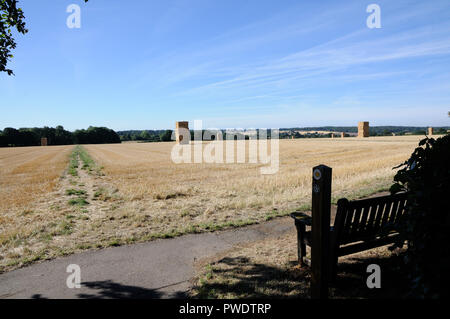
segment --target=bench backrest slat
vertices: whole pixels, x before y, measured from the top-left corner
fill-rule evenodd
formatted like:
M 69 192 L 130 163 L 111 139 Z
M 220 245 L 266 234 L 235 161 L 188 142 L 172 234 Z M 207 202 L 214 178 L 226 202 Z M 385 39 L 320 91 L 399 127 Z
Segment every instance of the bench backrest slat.
M 391 213 L 392 208 L 392 204 L 394 204 L 390 201 L 387 201 L 385 205 L 385 209 L 384 210 L 382 219 L 381 224 L 381 228 L 383 228 L 387 223 Z
M 347 240 L 350 236 L 351 222 L 352 224 L 354 210 L 349 208 L 347 203 L 347 206 L 341 211 L 343 215 L 342 221 L 343 219 L 342 227 L 342 231 L 341 229 L 340 233 L 342 240 Z
M 401 199 L 398 213 L 397 214 L 395 219 L 395 223 L 401 222 L 400 221 L 404 214 L 407 201 L 407 198 L 405 197 Z
M 359 232 L 360 220 L 362 207 L 356 207 L 354 210 L 353 219 L 351 223 L 350 231 L 349 236 L 352 237 Z
M 397 214 L 401 213 L 399 211 L 401 201 L 400 200 L 393 202 L 393 207 L 392 212 L 388 220 L 389 225 L 390 224 L 394 224 L 396 219 Z
M 385 210 L 386 204 L 387 203 L 381 202 L 377 205 L 377 208 L 376 219 L 375 219 L 373 232 L 376 233 L 380 231 L 381 227 L 382 218 Z
M 370 233 L 372 233 L 375 231 L 376 227 L 375 223 L 377 215 L 379 209 L 379 205 L 371 205 L 369 215 L 367 220 L 366 231 Z
M 359 231 L 362 232 L 367 232 L 368 230 L 368 217 L 369 217 L 372 206 L 367 206 L 362 208 L 363 212 L 361 217 Z
M 407 193 L 400 193 L 398 194 L 353 201 L 341 200 L 338 203 L 338 209 L 335 221 L 335 228 L 338 232 L 338 240 L 342 243 L 350 242 L 364 238 L 380 235 L 383 230 L 388 226 L 398 222 L 404 212 Z

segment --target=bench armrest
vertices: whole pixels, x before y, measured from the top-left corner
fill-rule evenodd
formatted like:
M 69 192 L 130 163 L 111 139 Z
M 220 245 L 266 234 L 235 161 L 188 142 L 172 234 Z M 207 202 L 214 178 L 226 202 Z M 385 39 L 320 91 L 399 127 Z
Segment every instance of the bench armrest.
M 292 212 L 290 215 L 295 221 L 301 223 L 305 225 L 310 226 L 312 225 L 312 220 L 311 216 L 301 212 Z

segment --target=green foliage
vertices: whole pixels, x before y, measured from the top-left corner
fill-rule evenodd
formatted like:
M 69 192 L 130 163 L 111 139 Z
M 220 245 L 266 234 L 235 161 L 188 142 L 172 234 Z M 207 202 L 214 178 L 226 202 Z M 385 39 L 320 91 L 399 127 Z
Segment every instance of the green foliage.
M 126 131 L 117 132 L 120 137 L 121 141 L 135 141 L 150 142 L 171 141 L 172 130 L 130 130 Z
M 142 134 L 141 132 L 140 137 L 144 140 L 150 140 L 151 138 L 151 136 L 149 132 L 145 130 L 146 131 L 142 131 Z
M 112 130 L 105 127 L 90 127 L 86 130 L 78 130 L 73 133 L 64 129 L 64 127 L 59 125 L 55 128 L 46 127 L 40 128 L 21 128 L 18 130 L 14 128 L 5 128 L 0 134 L 0 147 L 15 146 L 36 146 L 40 145 L 41 138 L 44 137 L 48 139 L 48 145 L 59 145 L 84 144 L 121 143 L 120 138 L 115 131 Z
M 86 195 L 86 191 L 84 190 L 68 189 L 66 191 L 66 195 Z
M 298 131 L 308 132 L 321 131 L 353 133 L 359 132 L 357 126 L 323 126 L 321 127 L 314 127 L 292 128 L 281 128 L 280 131 L 287 131 L 285 132 L 280 132 L 280 139 L 287 138 L 291 138 L 292 134 L 296 138 L 314 138 L 329 137 L 329 134 L 309 133 L 304 134 L 300 134 Z M 369 131 L 371 136 L 382 136 L 403 135 L 407 134 L 414 135 L 425 135 L 426 133 L 427 127 L 399 126 L 370 126 Z M 436 129 L 435 127 L 434 134 L 446 134 L 448 129 L 450 129 L 450 127 L 441 127 Z M 346 136 L 350 136 L 347 133 Z
M 391 186 L 391 192 L 408 191 L 410 195 L 407 202 L 405 218 L 399 224 L 401 239 L 398 244 L 407 241 L 407 250 L 405 260 L 405 265 L 410 276 L 412 295 L 421 297 L 430 298 L 449 296 L 450 274 L 450 211 L 450 134 L 437 139 L 429 138 L 423 139 L 407 161 L 399 166 L 401 168 L 394 178 L 395 183 Z
M 75 206 L 85 206 L 89 204 L 89 202 L 87 202 L 85 198 L 81 197 L 79 197 L 75 199 L 70 199 L 68 202 L 69 205 Z
M 24 21 L 25 17 L 22 9 L 17 7 L 18 1 L 16 0 L 0 0 L 0 72 L 6 72 L 9 76 L 14 74 L 12 70 L 7 68 L 7 64 L 13 56 L 10 51 L 16 48 L 16 43 L 12 33 L 15 28 L 18 33 L 26 34 L 28 31 L 25 27 L 25 23 Z M 88 0 L 83 1 L 88 2 Z
M 78 168 L 81 160 L 81 169 L 86 170 L 89 174 L 93 174 L 102 175 L 101 171 L 102 167 L 98 167 L 94 160 L 91 157 L 87 151 L 81 146 L 77 145 L 73 150 L 70 156 L 69 173 L 73 176 L 78 176 L 78 172 L 77 168 Z M 84 186 L 84 184 L 80 184 L 79 186 Z M 77 183 L 71 183 L 74 185 Z M 67 194 L 70 195 L 72 194 Z
M 71 153 L 70 157 L 69 170 L 69 174 L 71 174 L 73 176 L 78 176 L 77 167 L 78 169 L 78 150 L 76 147 L 75 150 Z
M 341 132 L 345 132 L 346 137 L 351 136 L 347 133 L 357 133 L 357 127 L 324 126 L 324 127 L 285 128 L 280 128 L 279 139 L 288 139 L 293 136 L 296 138 L 329 138 L 331 134 L 319 134 L 318 131 Z M 118 131 L 117 133 L 122 141 L 144 141 L 149 142 L 172 141 L 172 130 L 128 130 L 126 131 Z M 405 135 L 406 133 L 416 135 L 425 135 L 427 127 L 394 126 L 372 126 L 370 129 L 370 136 L 392 136 L 394 132 L 397 135 Z M 445 134 L 450 127 L 442 127 L 434 129 L 434 134 Z M 222 130 L 223 139 L 226 139 L 226 130 Z M 194 131 L 190 130 L 192 141 L 194 138 Z M 271 134 L 269 129 L 266 136 L 270 138 Z M 302 130 L 303 132 L 310 131 L 307 133 L 299 134 Z M 248 135 L 247 137 L 241 137 L 248 139 Z M 201 135 L 203 136 L 204 129 Z
M 121 141 L 137 141 L 156 142 L 160 142 L 161 140 L 160 136 L 164 134 L 165 130 L 130 130 L 126 131 L 121 131 L 117 132 L 120 137 Z
M 0 72 L 6 72 L 9 76 L 14 74 L 12 70 L 7 68 L 7 63 L 13 56 L 10 51 L 16 48 L 16 43 L 13 37 L 12 30 L 16 29 L 20 33 L 24 34 L 29 31 L 25 28 L 24 15 L 22 9 L 17 8 L 17 0 L 0 0 Z
M 87 130 L 76 130 L 73 134 L 75 144 L 93 144 L 114 143 L 121 143 L 120 137 L 118 135 L 114 130 L 104 127 L 94 127 L 90 126 Z
M 161 141 L 171 141 L 172 139 L 171 140 L 172 134 L 172 130 L 166 130 L 160 137 Z
M 95 167 L 95 163 L 94 161 L 83 147 L 79 147 L 79 156 L 83 164 L 82 169 L 86 169 L 91 170 Z

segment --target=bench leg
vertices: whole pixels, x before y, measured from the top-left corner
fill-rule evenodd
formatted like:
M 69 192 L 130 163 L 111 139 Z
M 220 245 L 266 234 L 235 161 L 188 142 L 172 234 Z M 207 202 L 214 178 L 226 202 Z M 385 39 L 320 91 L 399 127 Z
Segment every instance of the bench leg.
M 300 267 L 304 267 L 305 266 L 304 257 L 306 257 L 306 250 L 305 237 L 304 239 L 306 229 L 304 224 L 300 223 L 299 222 L 296 226 L 297 230 L 298 250 L 298 260 Z

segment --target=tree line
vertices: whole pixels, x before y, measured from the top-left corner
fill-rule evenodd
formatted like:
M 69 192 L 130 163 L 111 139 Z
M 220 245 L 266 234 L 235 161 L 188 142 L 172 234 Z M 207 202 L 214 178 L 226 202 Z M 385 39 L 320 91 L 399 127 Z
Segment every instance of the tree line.
M 121 141 L 127 141 L 150 142 L 165 142 L 174 141 L 175 139 L 174 131 L 169 129 L 167 130 L 138 130 L 118 131 L 117 133 L 120 137 Z M 233 131 L 234 139 L 249 139 L 248 135 L 239 131 Z M 227 130 L 218 130 L 222 132 L 222 137 L 225 141 L 227 134 Z M 271 137 L 271 130 L 267 128 L 266 132 L 267 138 L 270 139 Z M 194 130 L 190 130 L 191 140 L 193 140 L 196 133 Z M 203 129 L 201 133 L 197 131 L 201 136 L 203 141 L 204 140 L 205 130 Z M 210 139 L 208 138 L 207 140 L 213 140 L 217 137 L 213 134 Z M 259 128 L 255 131 L 259 134 Z
M 358 133 L 358 127 L 346 126 L 324 126 L 322 127 L 283 128 L 280 129 L 279 138 L 281 139 L 300 138 L 327 138 L 331 137 L 331 133 L 318 133 L 321 131 L 335 132 L 337 133 L 344 132 L 346 137 L 350 136 L 349 133 Z M 155 142 L 161 142 L 174 140 L 173 131 L 171 130 L 128 130 L 126 131 L 118 131 L 117 133 L 122 141 Z M 386 136 L 411 134 L 414 135 L 423 135 L 427 134 L 427 127 L 397 126 L 373 126 L 369 128 L 370 136 Z M 434 134 L 446 134 L 450 127 L 434 127 Z M 221 129 L 223 139 L 226 139 L 226 130 Z M 270 138 L 271 134 L 271 130 L 267 129 L 267 138 Z M 190 130 L 192 141 L 194 138 L 194 131 Z M 242 139 L 248 139 L 248 137 L 236 132 L 237 135 L 243 135 Z M 203 136 L 204 131 L 203 129 L 202 136 Z M 305 133 L 299 133 L 303 131 Z
M 47 138 L 47 145 L 89 144 L 121 143 L 120 137 L 114 130 L 104 127 L 93 127 L 91 126 L 87 129 L 82 129 L 72 132 L 65 130 L 63 126 L 58 126 L 55 128 L 48 127 L 38 128 L 23 128 L 17 129 L 9 127 L 0 132 L 0 147 L 16 146 L 37 146 L 41 145 L 41 138 Z
M 428 127 L 404 126 L 369 126 L 369 132 L 370 136 L 389 136 L 393 134 L 398 135 L 412 134 L 413 135 L 426 135 Z M 283 128 L 279 131 L 291 131 L 293 135 L 297 131 L 325 131 L 334 132 L 357 133 L 359 129 L 355 126 L 324 126 L 320 127 L 313 127 L 291 128 Z M 434 127 L 434 134 L 446 134 L 450 127 Z M 319 136 L 313 136 L 313 134 L 308 137 L 321 137 Z
M 125 131 L 118 131 L 117 133 L 122 141 L 137 141 L 154 142 L 158 142 L 171 141 L 172 134 L 173 130 L 129 130 Z
M 9 127 L 0 132 L 0 147 L 17 146 L 38 146 L 41 142 L 41 138 L 46 137 L 49 145 L 90 144 L 117 143 L 121 143 L 121 141 L 159 142 L 166 142 L 174 140 L 173 130 L 138 130 L 118 131 L 117 134 L 114 130 L 104 127 L 91 127 L 72 132 L 65 130 L 63 126 L 58 126 L 55 128 L 48 127 L 36 128 L 23 128 L 17 129 Z M 332 134 L 307 133 L 301 134 L 297 131 L 320 131 L 357 133 L 357 127 L 337 127 L 326 126 L 322 127 L 286 128 L 280 129 L 279 139 L 295 137 L 296 138 L 313 138 L 330 137 Z M 370 135 L 375 136 L 392 135 L 393 132 L 397 135 L 412 134 L 422 135 L 426 134 L 426 127 L 381 126 L 370 127 Z M 434 134 L 445 134 L 450 127 L 441 127 L 434 130 Z M 223 135 L 223 139 L 226 139 L 226 130 L 221 130 Z M 192 141 L 194 138 L 194 131 L 190 130 Z M 271 136 L 270 129 L 267 132 L 267 139 Z M 247 136 L 242 137 L 247 139 Z

